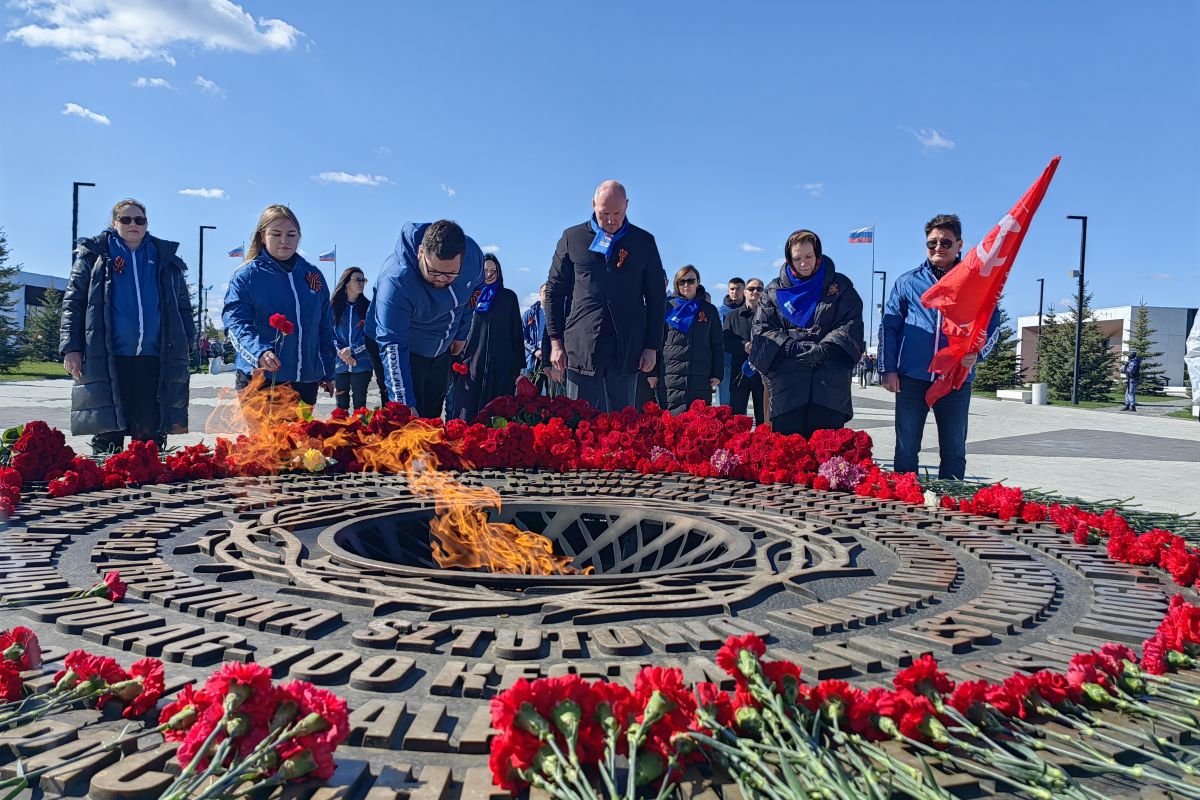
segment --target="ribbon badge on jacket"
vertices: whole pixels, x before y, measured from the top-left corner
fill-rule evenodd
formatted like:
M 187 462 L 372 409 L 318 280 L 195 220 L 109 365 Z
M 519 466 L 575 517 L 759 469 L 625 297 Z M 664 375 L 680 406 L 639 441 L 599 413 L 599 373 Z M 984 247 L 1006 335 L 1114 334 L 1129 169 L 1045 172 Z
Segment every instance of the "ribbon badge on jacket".
M 589 221 L 590 228 L 596 234 L 589 248 L 590 251 L 602 254 L 607 259 L 611 255 L 612 246 L 626 235 L 629 225 L 626 219 L 616 233 L 609 233 L 600 227 L 593 216 Z
M 680 302 L 666 313 L 666 324 L 682 333 L 687 333 L 695 322 L 700 308 L 700 301 L 695 299 L 688 301 Z

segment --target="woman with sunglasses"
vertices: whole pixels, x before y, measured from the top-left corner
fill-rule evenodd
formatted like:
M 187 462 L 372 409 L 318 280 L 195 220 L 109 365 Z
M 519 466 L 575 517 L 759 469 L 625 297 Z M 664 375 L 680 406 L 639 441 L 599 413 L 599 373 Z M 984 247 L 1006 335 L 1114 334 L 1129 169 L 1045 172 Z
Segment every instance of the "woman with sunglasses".
M 518 297 L 512 290 L 504 288 L 500 262 L 493 253 L 483 255 L 483 284 L 471 297 L 472 318 L 465 346 L 456 364 L 463 364 L 452 371 L 453 384 L 450 393 L 448 417 L 473 420 L 480 410 L 496 397 L 513 394 L 518 376 L 525 363 L 525 349 Z
M 698 270 L 691 264 L 678 269 L 674 277 L 674 294 L 667 299 L 664 344 L 656 378 L 651 378 L 651 388 L 656 388 L 656 381 L 664 385 L 667 409 L 676 414 L 686 411 L 696 399 L 711 405 L 713 390 L 719 385 L 724 367 L 723 331 L 718 310 L 707 298 L 707 294 L 700 282 Z
M 123 199 L 113 207 L 111 225 L 95 237 L 78 241 L 72 271 L 63 299 L 60 340 L 64 368 L 74 380 L 71 403 L 71 434 L 93 434 L 92 448 L 97 455 L 122 449 L 126 435 L 164 447 L 167 434 L 187 432 L 191 351 L 196 339 L 195 322 L 185 277 L 186 266 L 177 254 L 178 244 L 149 235 L 145 205 L 133 199 Z
M 335 366 L 335 382 L 337 407 L 344 410 L 365 408 L 367 390 L 373 370 L 373 365 L 367 351 L 365 329 L 370 304 L 365 295 L 366 277 L 358 267 L 350 267 L 343 272 L 333 293 L 332 304 L 334 331 L 337 353 L 337 362 Z
M 301 236 L 298 219 L 288 206 L 276 204 L 267 207 L 261 215 L 247 250 L 247 260 L 233 273 L 225 298 L 222 319 L 237 354 L 235 387 L 241 394 L 251 383 L 253 374 L 261 374 L 271 386 L 289 385 L 304 403 L 315 406 L 319 387 L 333 395 L 336 356 L 329 288 L 320 271 L 297 253 Z M 276 314 L 286 317 L 292 330 L 286 335 L 271 324 Z
M 820 238 L 810 230 L 797 230 L 787 238 L 779 277 L 771 281 L 760 300 L 753 327 L 750 362 L 765 377 L 770 396 L 769 411 L 773 431 L 810 437 L 816 429 L 841 429 L 853 415 L 851 396 L 851 371 L 864 350 L 863 304 L 850 279 L 837 271 L 832 260 L 822 253 Z

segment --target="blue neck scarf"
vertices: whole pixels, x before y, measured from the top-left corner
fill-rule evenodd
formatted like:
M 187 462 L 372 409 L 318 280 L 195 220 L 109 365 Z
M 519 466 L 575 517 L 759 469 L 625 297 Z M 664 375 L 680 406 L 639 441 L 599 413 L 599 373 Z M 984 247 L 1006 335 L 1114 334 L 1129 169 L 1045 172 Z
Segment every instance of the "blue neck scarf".
M 681 298 L 673 298 L 673 307 L 666 313 L 666 324 L 682 333 L 687 333 L 693 325 L 700 308 L 699 298 L 684 302 Z
M 620 229 L 615 233 L 609 233 L 601 228 L 597 223 L 594 214 L 589 220 L 590 228 L 596 235 L 588 250 L 599 253 L 609 258 L 613 245 L 626 235 L 629 225 L 627 218 L 623 223 Z
M 815 308 L 822 295 L 825 273 L 825 261 L 823 257 L 819 268 L 807 279 L 798 279 L 788 264 L 789 273 L 795 281 L 791 287 L 779 287 L 776 291 L 776 301 L 780 310 L 789 321 L 798 328 L 806 328 L 811 322 Z
M 479 291 L 474 311 L 477 313 L 487 313 L 497 291 L 498 283 L 487 284 L 485 283 Z

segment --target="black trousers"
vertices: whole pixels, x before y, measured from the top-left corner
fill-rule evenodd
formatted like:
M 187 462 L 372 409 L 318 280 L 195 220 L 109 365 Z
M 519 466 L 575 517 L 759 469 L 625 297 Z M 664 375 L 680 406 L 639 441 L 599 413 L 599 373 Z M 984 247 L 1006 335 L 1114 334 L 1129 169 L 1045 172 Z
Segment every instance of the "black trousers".
M 372 373 L 367 371 L 358 372 L 343 372 L 335 374 L 336 401 L 337 407 L 346 410 L 365 408 L 367 391 Z
M 811 436 L 814 431 L 822 429 L 841 429 L 850 418 L 842 412 L 812 403 L 809 403 L 771 418 L 772 430 L 784 434 L 800 434 L 807 438 Z
M 420 418 L 442 418 L 449 383 L 451 356 L 448 351 L 438 356 L 430 358 L 410 352 L 410 369 L 412 375 L 415 407 Z
M 368 336 L 365 339 L 365 344 L 370 357 L 376 382 L 380 397 L 380 405 L 382 406 L 386 404 L 388 400 L 388 393 L 386 385 L 386 379 L 379 346 L 376 340 Z
M 731 382 L 729 390 L 730 404 L 732 410 L 735 414 L 742 415 L 747 414 L 749 398 L 753 397 L 754 403 L 754 418 L 756 424 L 762 424 L 764 420 L 764 392 L 761 377 L 757 376 L 748 380 L 744 375 L 735 383 Z
M 165 445 L 166 435 L 161 432 L 161 413 L 159 399 L 160 359 L 156 356 L 114 356 L 119 397 L 127 427 L 123 430 L 94 435 L 90 443 L 96 455 L 123 450 L 126 435 L 137 441 L 153 441 L 161 448 Z
M 299 396 L 300 400 L 309 405 L 315 405 L 317 401 L 319 382 L 294 382 L 276 381 L 275 387 L 290 386 Z M 251 380 L 251 374 L 238 370 L 235 376 L 235 389 L 240 393 L 248 386 Z M 267 373 L 267 381 L 260 391 L 270 391 L 271 387 L 269 373 Z

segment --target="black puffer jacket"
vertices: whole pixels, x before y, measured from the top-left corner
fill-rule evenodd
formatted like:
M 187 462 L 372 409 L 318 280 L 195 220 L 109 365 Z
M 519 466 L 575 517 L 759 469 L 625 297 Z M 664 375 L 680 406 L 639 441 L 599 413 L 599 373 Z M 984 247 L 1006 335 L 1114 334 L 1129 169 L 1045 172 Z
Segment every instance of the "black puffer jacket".
M 667 408 L 674 413 L 682 413 L 695 399 L 702 399 L 707 403 L 711 401 L 712 389 L 710 378 L 722 378 L 724 349 L 722 327 L 718 310 L 711 302 L 701 300 L 697 316 L 686 334 L 664 324 L 665 335 L 658 373 L 665 389 Z M 677 297 L 668 298 L 666 306 L 668 312 L 684 300 Z M 697 297 L 703 298 L 706 292 L 702 286 L 697 290 Z
M 82 378 L 73 383 L 71 404 L 71 433 L 75 435 L 96 434 L 124 430 L 127 426 L 120 400 L 113 353 L 110 292 L 113 279 L 106 232 L 78 244 L 70 278 L 64 294 L 60 339 L 60 353 L 79 352 L 83 354 Z M 147 235 L 157 249 L 160 319 L 160 380 L 158 394 L 161 412 L 160 432 L 166 434 L 187 433 L 191 350 L 196 340 L 195 322 L 186 281 L 186 265 L 176 254 L 179 244 Z
M 802 329 L 795 327 L 778 308 L 776 293 L 780 287 L 789 288 L 795 284 L 789 265 L 782 265 L 779 277 L 771 281 L 759 304 L 754 323 L 750 361 L 766 379 L 770 394 L 770 410 L 773 418 L 810 403 L 833 409 L 853 417 L 850 385 L 851 371 L 864 350 L 863 304 L 850 279 L 836 270 L 832 260 L 823 255 L 825 270 L 823 289 L 809 326 Z M 810 366 L 787 354 L 790 342 L 810 343 L 821 350 L 824 358 L 820 366 Z

